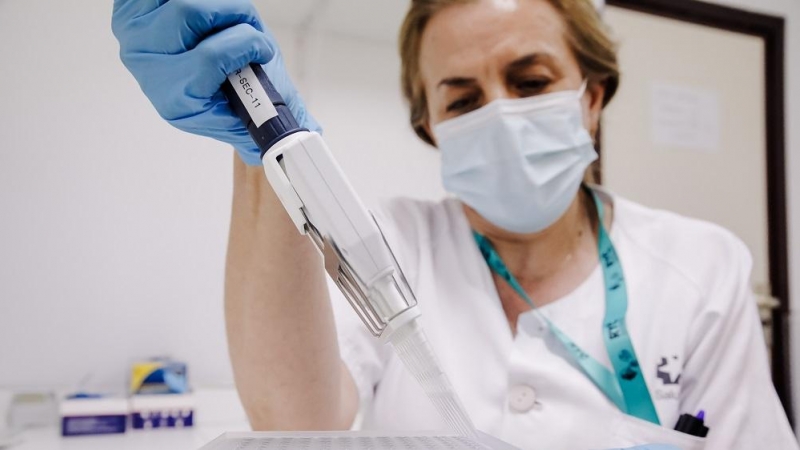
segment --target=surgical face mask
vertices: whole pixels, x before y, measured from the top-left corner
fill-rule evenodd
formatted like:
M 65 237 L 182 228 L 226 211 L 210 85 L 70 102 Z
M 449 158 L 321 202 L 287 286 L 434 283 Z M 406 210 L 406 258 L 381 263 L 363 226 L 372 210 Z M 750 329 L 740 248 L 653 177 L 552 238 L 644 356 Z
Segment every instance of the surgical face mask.
M 442 176 L 445 189 L 456 196 L 493 224 L 508 231 L 519 233 L 535 233 L 548 228 L 564 214 L 575 197 L 583 179 L 585 170 L 597 157 L 591 137 L 584 126 L 581 99 L 586 88 L 585 82 L 579 91 L 565 91 L 520 99 L 500 99 L 474 111 L 438 124 L 433 130 L 442 156 Z

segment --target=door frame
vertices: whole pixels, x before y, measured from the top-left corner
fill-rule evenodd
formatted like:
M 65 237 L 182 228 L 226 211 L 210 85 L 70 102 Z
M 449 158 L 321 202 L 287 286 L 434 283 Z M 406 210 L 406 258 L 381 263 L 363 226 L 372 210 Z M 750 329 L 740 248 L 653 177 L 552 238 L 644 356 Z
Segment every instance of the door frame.
M 790 302 L 788 256 L 788 240 L 785 149 L 786 145 L 785 122 L 785 18 L 762 14 L 694 0 L 606 0 L 606 4 L 612 6 L 719 29 L 755 36 L 763 39 L 765 47 L 766 151 L 769 265 L 772 294 L 781 304 L 773 313 L 772 374 L 773 382 L 790 422 L 794 426 L 792 402 L 790 352 Z

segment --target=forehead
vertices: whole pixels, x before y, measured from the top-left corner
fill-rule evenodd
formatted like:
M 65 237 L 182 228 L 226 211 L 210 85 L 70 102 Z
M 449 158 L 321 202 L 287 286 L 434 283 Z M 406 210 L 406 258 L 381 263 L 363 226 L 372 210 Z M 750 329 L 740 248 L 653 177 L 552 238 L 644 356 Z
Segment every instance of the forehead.
M 479 0 L 474 2 L 450 6 L 434 15 L 426 27 L 421 44 L 420 63 L 422 75 L 426 82 L 435 82 L 444 77 L 457 76 L 479 76 L 475 72 L 511 62 L 521 56 L 533 53 L 547 53 L 566 63 L 573 58 L 565 38 L 565 25 L 560 13 L 547 0 Z

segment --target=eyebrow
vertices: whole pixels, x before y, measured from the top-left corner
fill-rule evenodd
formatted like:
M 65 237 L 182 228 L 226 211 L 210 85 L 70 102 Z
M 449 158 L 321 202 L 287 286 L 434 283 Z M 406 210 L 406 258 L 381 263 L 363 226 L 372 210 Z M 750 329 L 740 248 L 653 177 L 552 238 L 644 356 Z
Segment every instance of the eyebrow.
M 507 73 L 512 73 L 521 71 L 539 63 L 545 63 L 554 61 L 552 55 L 539 52 L 541 53 L 532 53 L 521 57 L 511 62 L 504 70 Z M 445 86 L 456 87 L 467 87 L 476 84 L 476 79 L 465 77 L 450 77 L 443 79 L 438 83 L 437 88 Z
M 540 63 L 546 63 L 554 61 L 552 55 L 545 53 L 533 53 L 521 57 L 513 61 L 507 66 L 505 71 L 508 73 L 518 71 L 529 68 L 531 66 Z

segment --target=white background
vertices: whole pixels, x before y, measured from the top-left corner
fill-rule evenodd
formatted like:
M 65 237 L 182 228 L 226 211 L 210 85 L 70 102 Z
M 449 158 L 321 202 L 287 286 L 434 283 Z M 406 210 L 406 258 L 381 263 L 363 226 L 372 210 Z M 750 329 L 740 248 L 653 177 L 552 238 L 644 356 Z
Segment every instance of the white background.
M 90 375 L 89 388 L 122 388 L 130 360 L 155 355 L 170 355 L 189 362 L 194 385 L 230 385 L 232 381 L 223 328 L 222 284 L 230 205 L 232 153 L 222 144 L 176 131 L 160 119 L 121 64 L 110 28 L 111 1 L 86 0 L 56 1 L 0 0 L 0 229 L 0 387 L 71 387 Z M 327 141 L 368 205 L 395 194 L 435 199 L 443 195 L 438 177 L 438 155 L 414 138 L 399 91 L 399 68 L 395 38 L 407 0 L 271 0 L 260 2 L 266 22 L 274 27 L 295 79 L 313 113 L 325 125 Z M 800 197 L 800 87 L 793 80 L 800 80 L 800 3 L 795 0 L 727 0 L 719 2 L 788 17 L 788 170 L 793 307 L 800 306 L 800 208 L 792 207 Z M 795 363 L 795 388 L 800 387 L 800 367 Z M 800 352 L 800 334 L 795 335 L 793 349 Z

